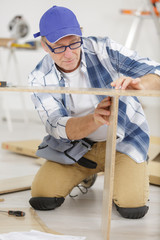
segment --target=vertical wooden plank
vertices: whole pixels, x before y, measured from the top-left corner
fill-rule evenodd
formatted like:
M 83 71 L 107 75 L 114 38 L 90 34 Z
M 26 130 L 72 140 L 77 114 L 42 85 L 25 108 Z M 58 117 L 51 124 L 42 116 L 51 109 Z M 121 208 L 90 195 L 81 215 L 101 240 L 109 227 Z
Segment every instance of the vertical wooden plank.
M 113 188 L 114 186 L 114 173 L 115 163 L 116 143 L 117 121 L 118 117 L 118 106 L 119 98 L 119 96 L 112 97 L 111 115 L 110 118 L 110 124 L 108 128 L 107 134 L 106 153 L 105 163 L 104 180 L 103 202 L 102 217 L 102 230 L 104 238 L 104 240 L 109 240 L 110 238 L 110 234 L 112 207 Z

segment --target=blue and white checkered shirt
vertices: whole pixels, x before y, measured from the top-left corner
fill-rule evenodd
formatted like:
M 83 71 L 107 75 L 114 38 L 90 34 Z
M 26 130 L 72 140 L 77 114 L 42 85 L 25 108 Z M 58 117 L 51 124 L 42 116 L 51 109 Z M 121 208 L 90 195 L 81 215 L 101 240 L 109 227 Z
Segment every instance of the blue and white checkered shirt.
M 160 75 L 160 65 L 157 63 L 147 58 L 142 58 L 134 51 L 130 50 L 115 42 L 108 37 L 104 38 L 89 37 L 87 38 L 83 38 L 83 44 L 81 58 L 81 68 L 90 82 L 90 87 L 95 88 L 111 88 L 110 83 L 123 75 L 135 78 L 148 74 L 155 74 Z M 147 159 L 147 155 L 149 143 L 149 132 L 147 123 L 141 105 L 136 97 L 130 97 L 122 96 L 119 100 L 119 108 L 117 134 L 117 143 L 116 150 L 128 155 L 139 163 L 144 161 Z M 55 134 L 55 130 L 57 127 L 63 129 L 60 131 L 65 131 L 65 125 L 70 115 L 70 105 L 67 94 L 33 93 L 32 96 L 32 100 L 39 115 L 46 128 L 46 132 L 54 138 L 61 138 Z M 50 55 L 46 55 L 31 73 L 29 76 L 29 84 L 32 86 L 58 86 L 65 87 L 65 81 L 63 76 L 57 69 Z M 96 96 L 99 102 L 106 96 L 102 96 Z M 67 140 L 67 139 L 60 139 L 63 146 Z

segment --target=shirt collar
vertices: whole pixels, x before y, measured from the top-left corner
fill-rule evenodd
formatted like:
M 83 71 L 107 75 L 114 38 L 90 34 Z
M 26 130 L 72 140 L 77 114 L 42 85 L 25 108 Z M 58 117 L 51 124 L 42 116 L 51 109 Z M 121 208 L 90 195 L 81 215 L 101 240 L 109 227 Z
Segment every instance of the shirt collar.
M 85 67 L 86 68 L 87 67 L 85 57 L 84 50 L 82 46 L 81 51 L 82 49 L 81 54 L 81 65 Z
M 59 82 L 63 76 L 60 70 L 59 71 L 55 63 L 52 65 L 54 65 L 55 71 L 58 77 Z
M 81 65 L 81 70 L 85 72 L 86 71 L 86 67 L 87 65 L 86 64 L 84 50 L 82 46 L 81 51 L 81 60 L 80 67 Z M 59 81 L 60 81 L 63 76 L 63 75 L 60 70 L 59 71 L 55 63 L 54 64 L 55 71 L 58 77 Z

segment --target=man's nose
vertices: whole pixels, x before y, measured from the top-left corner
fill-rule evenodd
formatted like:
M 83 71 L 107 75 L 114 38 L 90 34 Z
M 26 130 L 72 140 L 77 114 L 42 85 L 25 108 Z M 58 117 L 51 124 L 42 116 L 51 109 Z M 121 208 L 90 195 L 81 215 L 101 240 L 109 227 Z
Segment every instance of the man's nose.
M 72 50 L 68 47 L 70 46 L 66 47 L 66 49 L 64 53 L 65 55 L 65 57 L 69 58 L 72 54 Z

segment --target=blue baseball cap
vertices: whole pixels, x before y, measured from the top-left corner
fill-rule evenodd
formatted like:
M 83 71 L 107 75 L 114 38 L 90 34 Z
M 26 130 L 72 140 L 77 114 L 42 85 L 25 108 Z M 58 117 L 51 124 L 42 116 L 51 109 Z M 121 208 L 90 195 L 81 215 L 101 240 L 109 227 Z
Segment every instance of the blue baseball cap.
M 68 8 L 56 6 L 53 6 L 53 7 L 47 10 L 42 16 L 40 20 L 39 26 L 40 32 L 33 34 L 34 38 L 36 38 L 40 36 L 45 36 L 49 42 L 53 43 L 66 36 L 73 35 L 82 36 L 82 32 L 81 31 L 80 26 L 76 17 L 74 13 L 70 10 Z

